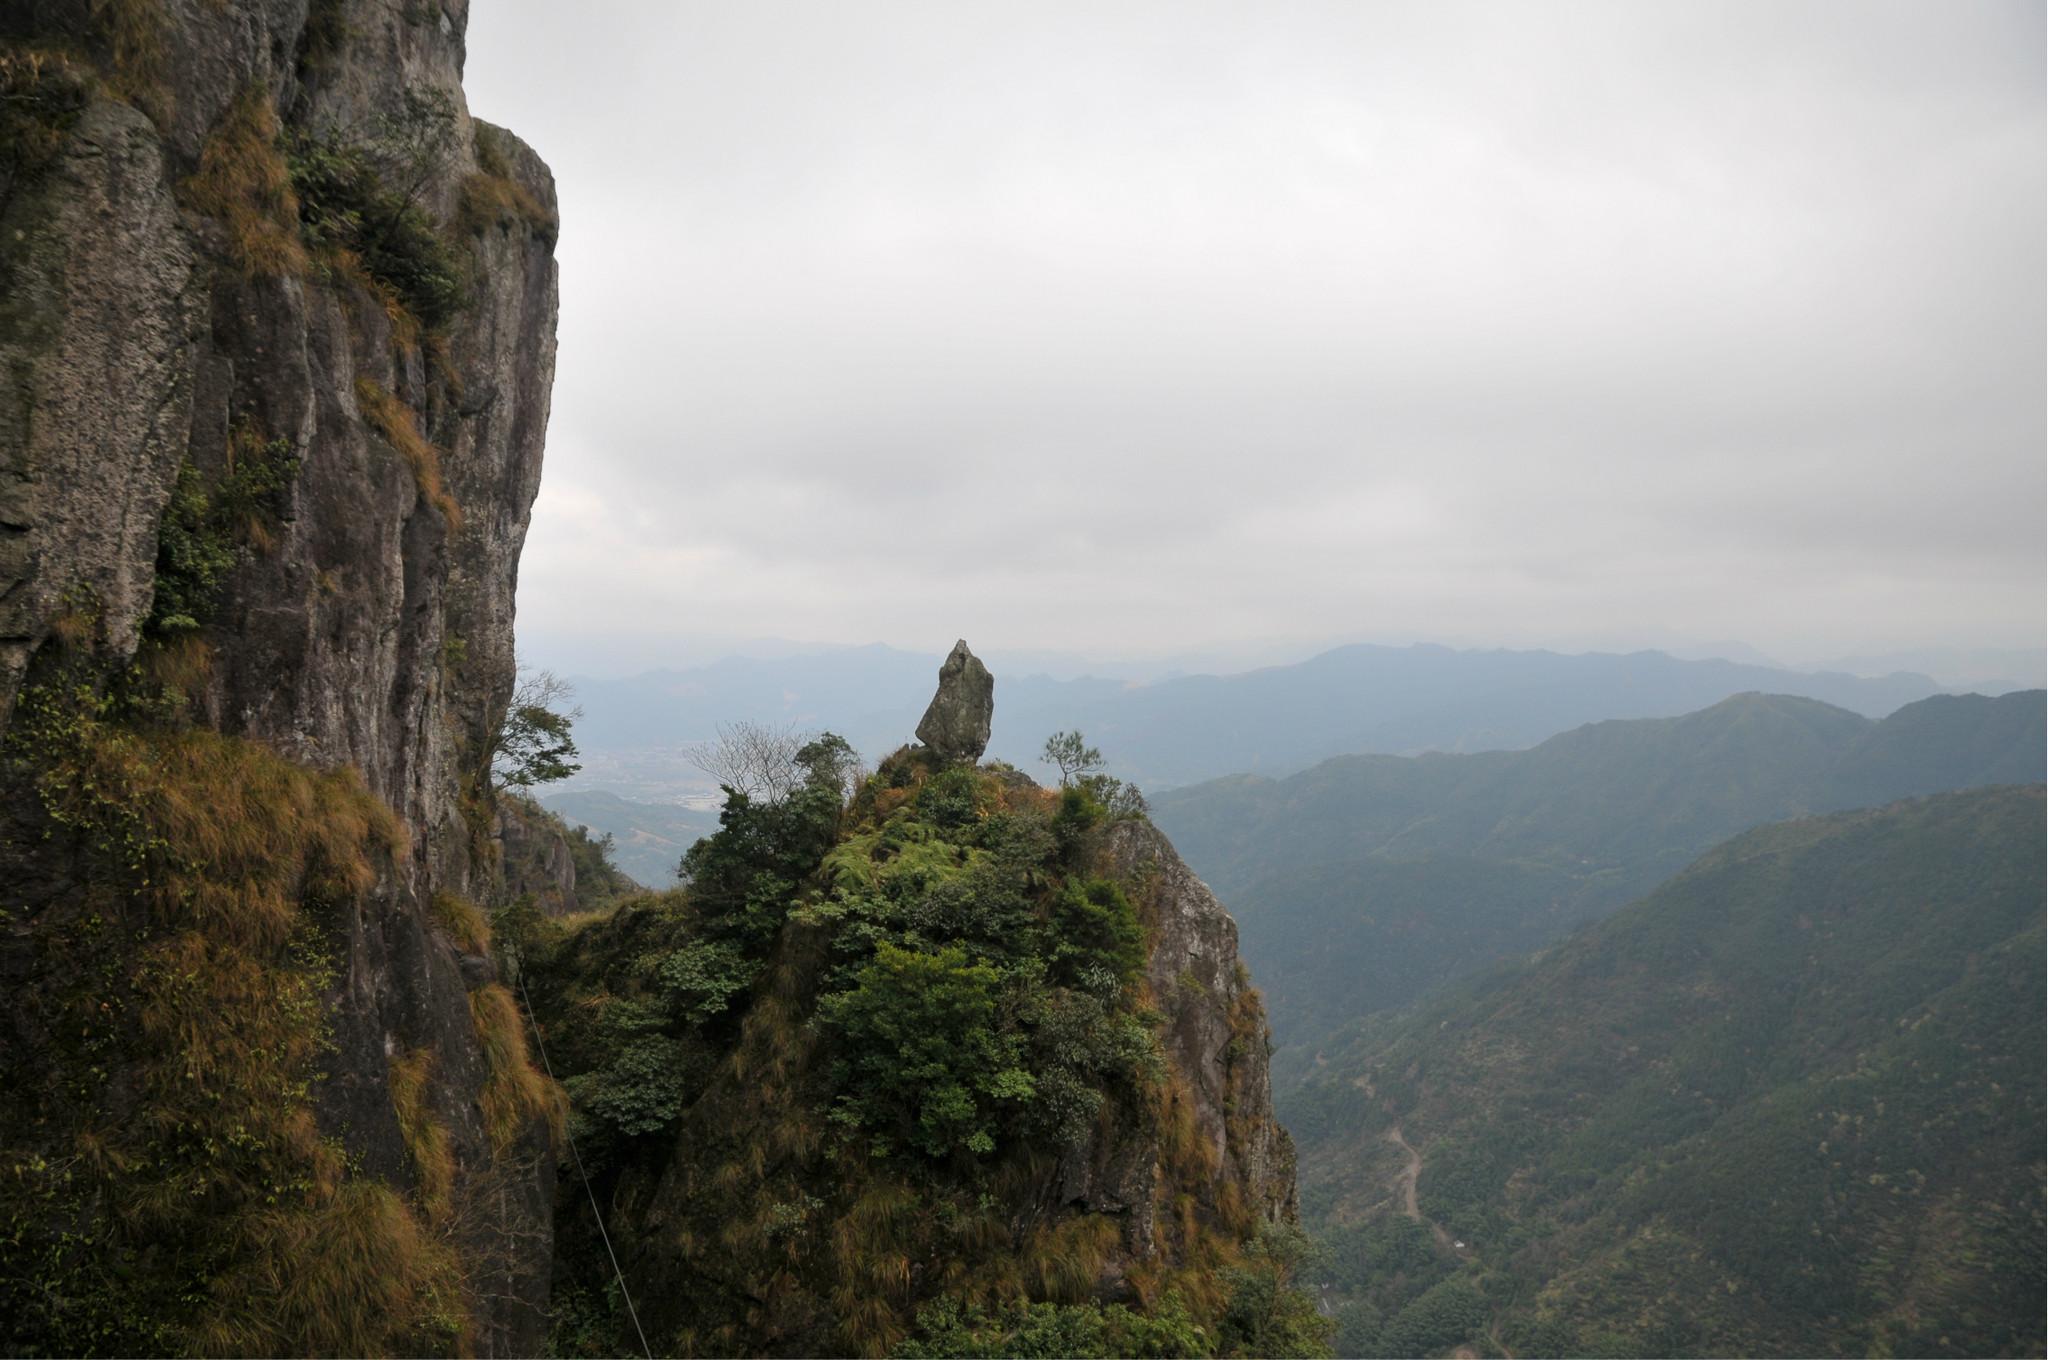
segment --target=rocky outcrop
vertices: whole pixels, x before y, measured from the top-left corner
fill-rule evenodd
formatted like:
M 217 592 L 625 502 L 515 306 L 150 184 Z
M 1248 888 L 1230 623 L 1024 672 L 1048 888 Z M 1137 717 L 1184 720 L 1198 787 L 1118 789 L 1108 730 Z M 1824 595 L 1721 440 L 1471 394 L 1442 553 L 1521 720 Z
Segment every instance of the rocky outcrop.
M 994 679 L 986 667 L 972 652 L 964 640 L 958 640 L 940 668 L 938 688 L 916 730 L 916 737 L 944 762 L 975 763 L 986 749 L 992 729 Z
M 1295 1158 L 1291 1137 L 1273 1116 L 1270 1073 L 1270 1036 L 1261 1000 L 1239 955 L 1237 923 L 1205 884 L 1188 868 L 1162 832 L 1145 819 L 1115 822 L 1106 835 L 1103 855 L 1112 876 L 1139 886 L 1154 939 L 1145 974 L 1162 1019 L 1161 1044 L 1185 1084 L 1196 1130 L 1215 1156 L 1218 1184 L 1235 1182 L 1258 1217 L 1268 1222 L 1292 1221 L 1297 1213 Z
M 927 1325 L 926 1305 L 1027 1298 L 1094 1308 L 1191 1309 L 1191 1325 L 1221 1329 L 1250 1273 L 1278 1267 L 1255 1243 L 1297 1219 L 1294 1148 L 1273 1113 L 1264 1007 L 1238 954 L 1236 923 L 1141 813 L 1104 804 L 1105 779 L 1046 790 L 1009 766 L 969 767 L 913 746 L 891 755 L 843 806 L 826 785 L 767 808 L 739 798 L 704 851 L 686 905 L 649 897 L 577 932 L 531 965 L 536 1004 L 591 1136 L 618 1138 L 597 1174 L 597 1197 L 619 1208 L 606 1227 L 655 1348 L 735 1354 L 887 1353 Z M 574 1293 L 605 1289 L 592 1244 L 559 1258 Z M 614 1311 L 610 1345 L 634 1345 L 628 1319 Z M 564 1215 L 565 1244 L 591 1231 Z
M 204 313 L 194 250 L 180 231 L 163 149 L 148 119 L 127 105 L 102 101 L 87 107 L 36 196 L 17 195 L 0 221 L 0 457 L 0 722 L 4 720 L 30 655 L 74 592 L 88 592 L 101 604 L 110 644 L 131 651 L 151 597 L 157 521 L 174 479 L 189 424 L 192 378 L 188 355 Z M 125 397 L 110 401 L 110 381 Z
M 187 722 L 320 771 L 353 770 L 402 828 L 395 861 L 324 930 L 336 966 L 324 996 L 328 1049 L 315 1099 L 322 1129 L 366 1175 L 416 1190 L 427 1170 L 392 1101 L 393 1055 L 424 1055 L 431 1117 L 445 1127 L 461 1248 L 470 1252 L 468 1344 L 486 1353 L 533 1353 L 547 1293 L 553 1159 L 544 1125 L 529 1115 L 514 1138 L 487 1130 L 483 1103 L 496 1060 L 479 1038 L 490 969 L 468 968 L 449 925 L 500 894 L 484 755 L 513 683 L 513 593 L 547 425 L 555 346 L 554 197 L 546 166 L 510 134 L 469 118 L 461 94 L 465 0 L 126 0 L 108 5 L 20 0 L 0 5 L 12 118 L 30 120 L 0 181 L 0 729 L 59 652 L 119 677 L 137 656 L 174 667 Z M 286 172 L 286 154 L 370 147 L 353 163 L 379 169 L 394 119 L 422 134 L 416 190 L 384 201 L 394 224 L 354 243 L 312 223 L 308 185 Z M 0 893 L 10 927 L 0 963 L 20 980 L 39 925 L 76 899 L 64 865 L 21 858 Z M 204 615 L 166 620 L 159 562 L 181 513 L 179 544 L 202 554 Z M 230 497 L 259 457 L 277 473 L 246 506 Z M 31 823 L 32 790 L 16 785 L 0 792 Z M 387 193 L 374 173 L 346 188 Z
M 507 900 L 528 901 L 542 914 L 554 918 L 578 911 L 576 863 L 561 822 L 530 801 L 519 797 L 500 797 L 496 808 L 495 837 Z
M 1210 890 L 1187 868 L 1166 838 L 1147 821 L 1114 823 L 1101 850 L 1103 870 L 1136 889 L 1154 940 L 1144 973 L 1155 1008 L 1162 1017 L 1158 1040 L 1169 1071 L 1164 1118 L 1156 1124 L 1105 1124 L 1087 1144 L 1067 1151 L 1043 1193 L 1046 1204 L 1115 1216 L 1127 1255 L 1110 1269 L 1117 1279 L 1130 1264 L 1162 1254 L 1178 1258 L 1181 1244 L 1163 1241 L 1160 1229 L 1177 1195 L 1191 1195 L 1211 1213 L 1228 1204 L 1227 1219 L 1248 1215 L 1269 1224 L 1292 1223 L 1298 1215 L 1293 1144 L 1273 1115 L 1269 1069 L 1270 1037 L 1261 1002 L 1237 953 L 1237 925 Z M 1160 1135 L 1178 1125 L 1193 1146 Z

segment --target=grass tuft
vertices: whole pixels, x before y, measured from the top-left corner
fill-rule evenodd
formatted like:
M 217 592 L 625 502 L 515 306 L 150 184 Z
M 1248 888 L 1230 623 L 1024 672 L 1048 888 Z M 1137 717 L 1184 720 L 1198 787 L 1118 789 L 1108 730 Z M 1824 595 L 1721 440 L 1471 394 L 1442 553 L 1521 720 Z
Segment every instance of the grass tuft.
M 538 1119 L 545 1119 L 558 1142 L 564 1134 L 567 1104 L 560 1090 L 533 1066 L 527 1046 L 524 1020 L 510 991 L 501 983 L 490 983 L 470 993 L 473 1027 L 484 1052 L 489 1074 L 479 1098 L 486 1129 L 495 1150 L 502 1152 L 512 1146 Z
M 426 1231 L 402 1198 L 381 1182 L 359 1179 L 349 1182 L 312 1212 L 268 1210 L 252 1215 L 240 1225 L 242 1267 L 214 1281 L 211 1292 L 219 1307 L 194 1333 L 195 1350 L 212 1355 L 274 1354 L 367 1355 L 460 1349 L 470 1325 L 459 1260 L 452 1248 Z
M 449 1128 L 430 1109 L 429 1084 L 434 1068 L 434 1054 L 421 1048 L 390 1059 L 388 1077 L 393 1108 L 418 1178 L 419 1199 L 431 1222 L 445 1219 L 450 1209 L 454 1175 L 454 1162 Z
M 450 938 L 467 953 L 479 955 L 488 953 L 492 940 L 491 928 L 481 908 L 467 899 L 445 891 L 437 891 L 431 897 L 430 906 L 433 919 Z
M 363 376 L 355 382 L 359 406 L 366 420 L 405 461 L 410 469 L 421 497 L 438 510 L 452 529 L 460 529 L 461 511 L 444 485 L 440 465 L 440 451 L 420 433 L 413 411 L 372 379 Z
M 301 275 L 309 264 L 299 229 L 299 208 L 281 146 L 280 131 L 267 88 L 252 83 L 244 88 L 228 108 L 202 150 L 199 169 L 183 183 L 184 197 L 190 206 L 225 223 L 237 263 L 250 276 Z
M 530 188 L 515 177 L 496 130 L 481 124 L 476 126 L 475 152 L 478 169 L 463 180 L 456 216 L 456 226 L 470 235 L 480 236 L 492 230 L 507 230 L 523 227 L 552 247 L 559 233 L 559 219 Z

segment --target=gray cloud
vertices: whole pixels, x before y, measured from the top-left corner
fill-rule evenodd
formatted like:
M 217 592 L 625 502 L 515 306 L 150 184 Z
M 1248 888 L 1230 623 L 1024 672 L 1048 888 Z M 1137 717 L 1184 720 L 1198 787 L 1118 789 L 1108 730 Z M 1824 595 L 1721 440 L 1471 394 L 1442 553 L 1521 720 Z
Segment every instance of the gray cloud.
M 1533 643 L 1591 636 L 1740 636 L 1792 657 L 1937 643 L 2038 647 L 2044 608 L 2043 32 L 2039 6 L 1962 3 L 1448 4 L 553 4 L 503 0 L 473 11 L 468 82 L 476 111 L 521 131 L 555 167 L 562 196 L 563 335 L 548 471 L 521 580 L 522 630 L 549 645 L 695 633 L 939 645 L 960 632 L 995 645 L 1133 653 L 1260 640 L 1411 636 Z

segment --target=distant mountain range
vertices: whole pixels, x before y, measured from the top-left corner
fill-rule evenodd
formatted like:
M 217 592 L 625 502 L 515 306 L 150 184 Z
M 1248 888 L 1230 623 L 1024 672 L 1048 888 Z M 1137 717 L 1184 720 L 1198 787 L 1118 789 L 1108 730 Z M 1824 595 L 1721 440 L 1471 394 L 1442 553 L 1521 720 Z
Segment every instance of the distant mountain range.
M 1873 718 L 1939 690 L 1927 675 L 1902 673 L 1875 680 L 1839 673 L 1809 674 L 1719 659 L 1681 660 L 1660 652 L 1563 654 L 1544 651 L 1460 651 L 1438 646 L 1360 646 L 1341 647 L 1296 664 L 1225 676 L 1188 676 L 1148 683 L 997 673 L 995 728 L 989 754 L 1033 771 L 1047 735 L 1077 727 L 1105 753 L 1112 772 L 1153 792 L 1237 772 L 1285 775 L 1342 752 L 1462 752 L 1523 748 L 1589 721 L 1680 715 L 1748 690 L 1813 698 Z M 719 722 L 747 720 L 837 731 L 872 758 L 908 741 L 934 685 L 940 658 L 877 646 L 763 660 L 735 658 L 689 669 L 655 671 L 628 679 L 576 681 L 584 716 L 576 731 L 593 767 L 581 786 L 658 799 L 704 783 L 681 749 L 714 736 Z
M 1541 946 L 1651 889 L 1717 842 L 1757 824 L 1950 789 L 2044 779 L 2044 693 L 2038 689 L 1999 697 L 1939 696 L 1908 705 L 1879 722 L 1811 699 L 1747 693 L 1683 717 L 1600 722 L 1567 732 L 1526 751 L 1455 755 L 1338 757 L 1280 781 L 1244 775 L 1154 795 L 1153 818 L 1237 916 L 1244 953 L 1267 997 L 1285 1075 L 1305 1062 L 1331 1029 L 1359 1016 L 1405 1006 L 1450 979 Z
M 1445 990 L 1408 1012 L 1362 1020 L 1329 1041 L 1308 1082 L 1283 1097 L 1281 1113 L 1299 1143 L 1304 1219 L 1325 1230 L 1340 1355 L 1495 1354 L 1542 1355 L 2038 1355 L 2043 1348 L 2044 1086 L 2043 793 L 2037 786 L 1956 793 L 1757 829 L 1723 844 L 1647 898 L 1533 958 Z

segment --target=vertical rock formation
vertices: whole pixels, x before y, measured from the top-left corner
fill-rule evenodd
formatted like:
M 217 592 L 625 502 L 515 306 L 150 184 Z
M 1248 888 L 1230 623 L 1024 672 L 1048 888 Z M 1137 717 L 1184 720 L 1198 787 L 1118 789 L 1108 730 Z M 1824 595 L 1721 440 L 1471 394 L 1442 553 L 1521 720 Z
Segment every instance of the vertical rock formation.
M 24 1209 L 23 1252 L 166 1194 L 175 1131 L 150 1133 L 152 1112 L 184 1098 L 291 1126 L 248 1154 L 296 1165 L 267 1220 L 223 1183 L 201 1192 L 219 1222 L 216 1283 L 299 1231 L 418 1243 L 408 1258 L 323 1282 L 335 1295 L 308 1317 L 130 1316 L 81 1254 L 63 1305 L 16 1306 L 0 1337 L 31 1349 L 128 1344 L 148 1349 L 473 1347 L 487 1353 L 532 1353 L 546 1296 L 552 1166 L 543 1088 L 526 1066 L 517 1013 L 487 959 L 478 907 L 496 892 L 487 765 L 513 677 L 513 594 L 548 419 L 556 309 L 554 189 L 545 165 L 512 135 L 468 116 L 461 91 L 466 1 L 276 0 L 8 0 L 0 6 L 0 568 L 0 809 L 0 1039 L 13 1108 L 0 1117 L 0 1155 L 10 1166 L 102 1155 L 104 1175 L 50 1181 Z M 249 1005 L 310 980 L 316 1004 L 277 1020 L 291 1036 L 274 1087 L 237 1086 L 252 1065 L 207 1067 L 235 1044 L 224 994 L 172 1025 L 162 956 L 173 947 L 217 960 L 192 975 L 219 990 L 225 949 L 265 981 Z M 121 1021 L 91 1067 L 106 1088 L 42 1112 L 21 1107 L 76 1075 L 58 1026 L 86 994 Z M 95 1259 L 131 1272 L 132 1312 L 179 1294 L 172 1251 L 108 1227 Z M 102 977 L 74 977 L 55 943 L 112 932 Z M 255 902 L 278 920 L 270 935 L 235 935 Z M 93 1101 L 130 1121 L 114 1133 L 96 1123 Z M 108 850 L 117 833 L 139 847 L 125 864 Z
M 979 760 L 988 743 L 992 728 L 994 677 L 961 639 L 957 642 L 940 668 L 938 687 L 916 730 L 916 736 L 944 762 L 971 764 Z
M 1268 1031 L 1262 1000 L 1238 954 L 1238 925 L 1208 887 L 1188 868 L 1162 832 L 1145 819 L 1115 822 L 1104 837 L 1103 860 L 1112 877 L 1141 886 L 1154 932 L 1145 975 L 1162 1017 L 1161 1045 L 1184 1089 L 1197 1133 L 1214 1155 L 1216 1193 L 1233 1186 L 1259 1220 L 1292 1223 L 1298 1214 L 1292 1138 L 1272 1115 Z M 1156 1195 L 1125 1197 L 1143 1203 L 1147 1222 L 1161 1210 Z M 1156 1149 L 1143 1149 L 1140 1156 L 1157 1156 Z

